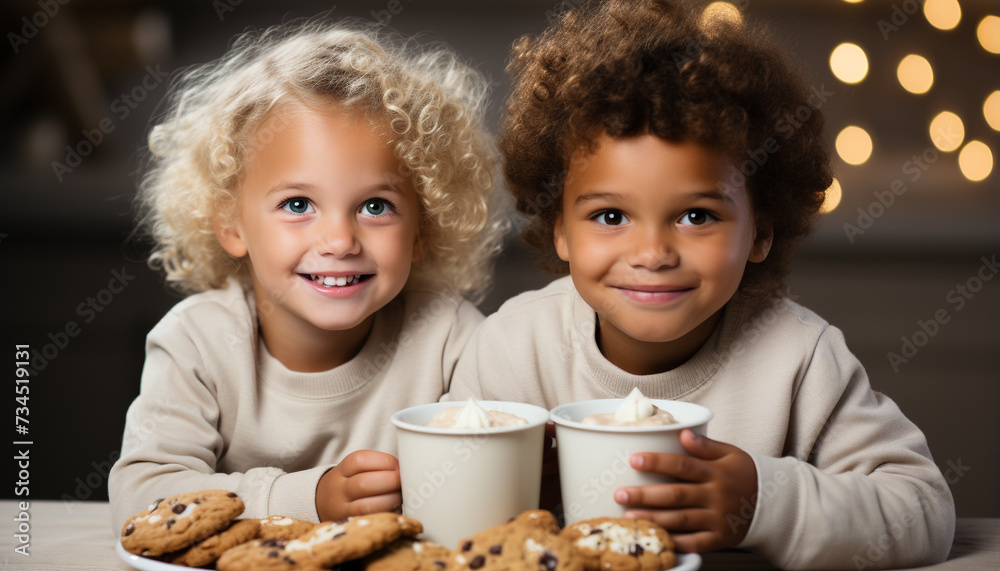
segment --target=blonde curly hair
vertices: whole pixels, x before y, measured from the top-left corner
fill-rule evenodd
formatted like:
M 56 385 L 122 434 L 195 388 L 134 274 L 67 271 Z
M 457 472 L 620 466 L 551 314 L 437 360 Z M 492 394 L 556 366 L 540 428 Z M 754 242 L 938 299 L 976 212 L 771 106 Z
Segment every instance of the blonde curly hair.
M 482 122 L 488 82 L 444 46 L 421 46 L 376 27 L 345 20 L 335 24 L 315 20 L 288 24 L 240 35 L 222 59 L 188 69 L 172 83 L 166 111 L 149 136 L 149 149 L 137 199 L 139 214 L 138 228 L 155 242 L 148 265 L 165 271 L 168 285 L 185 294 L 221 287 L 232 274 L 248 280 L 247 263 L 228 254 L 219 242 L 212 226 L 239 204 L 239 188 L 256 131 L 269 112 L 284 103 L 326 100 L 362 112 L 384 124 L 395 155 L 409 174 L 421 204 L 420 234 L 421 256 L 413 265 L 406 288 L 444 289 L 479 300 L 489 283 L 490 264 L 501 243 L 504 227 L 493 203 L 493 185 L 499 164 L 496 149 Z

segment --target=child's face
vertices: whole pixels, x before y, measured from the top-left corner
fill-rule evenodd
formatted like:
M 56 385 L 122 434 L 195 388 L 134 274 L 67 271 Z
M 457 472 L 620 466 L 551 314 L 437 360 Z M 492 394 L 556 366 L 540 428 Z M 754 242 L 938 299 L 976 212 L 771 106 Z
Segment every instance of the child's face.
M 597 139 L 597 151 L 571 162 L 564 190 L 561 217 L 553 233 L 558 256 L 569 263 L 571 278 L 584 300 L 598 313 L 602 342 L 612 337 L 644 343 L 670 343 L 699 337 L 701 345 L 711 332 L 724 306 L 736 291 L 748 261 L 762 262 L 770 246 L 770 238 L 758 237 L 747 189 L 721 184 L 730 164 L 722 155 L 692 142 L 672 143 L 649 134 L 617 140 L 605 134 Z
M 296 105 L 276 111 L 258 128 L 240 192 L 242 201 L 232 228 L 217 232 L 224 247 L 235 257 L 249 255 L 262 328 L 291 333 L 350 330 L 368 325 L 368 318 L 400 292 L 408 278 L 416 249 L 419 215 L 418 198 L 408 178 L 398 176 L 399 162 L 381 137 L 374 135 L 371 123 L 360 115 L 333 105 L 321 112 Z

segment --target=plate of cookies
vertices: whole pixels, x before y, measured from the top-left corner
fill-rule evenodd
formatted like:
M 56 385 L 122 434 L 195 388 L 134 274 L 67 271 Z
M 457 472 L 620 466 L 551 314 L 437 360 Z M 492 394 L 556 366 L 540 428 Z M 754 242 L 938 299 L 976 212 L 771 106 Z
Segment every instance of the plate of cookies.
M 279 515 L 261 519 L 240 519 L 244 505 L 235 493 L 224 490 L 208 490 L 174 495 L 155 502 L 125 522 L 116 551 L 120 558 L 134 568 L 144 571 L 164 571 L 187 567 L 214 568 L 223 571 L 255 569 L 337 569 L 341 571 L 417 569 L 447 570 L 536 569 L 543 571 L 596 571 L 600 569 L 630 569 L 640 571 L 696 571 L 702 564 L 698 554 L 676 554 L 669 533 L 650 521 L 615 518 L 599 518 L 577 522 L 561 529 L 552 513 L 544 510 L 527 510 L 506 523 L 483 530 L 460 541 L 454 549 L 418 539 L 424 528 L 419 520 L 392 512 L 382 512 L 317 524 Z

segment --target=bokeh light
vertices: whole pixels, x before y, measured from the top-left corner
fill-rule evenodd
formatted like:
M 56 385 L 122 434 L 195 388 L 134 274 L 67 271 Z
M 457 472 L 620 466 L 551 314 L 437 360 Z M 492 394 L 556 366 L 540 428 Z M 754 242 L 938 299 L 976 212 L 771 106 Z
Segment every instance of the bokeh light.
M 743 16 L 739 9 L 731 3 L 722 1 L 716 1 L 708 5 L 703 11 L 700 18 L 700 23 L 703 28 L 711 34 L 714 28 L 721 24 L 725 26 L 741 26 L 743 21 Z
M 1000 89 L 990 94 L 984 103 L 983 110 L 984 117 L 991 128 L 1000 132 Z
M 964 140 L 965 134 L 965 130 L 964 125 L 960 117 L 954 113 L 948 111 L 944 111 L 940 113 L 931 121 L 929 130 L 931 139 L 934 145 L 940 150 L 946 152 L 951 152 L 957 150 L 961 145 Z
M 847 3 L 849 3 L 853 4 L 862 2 L 864 0 L 843 0 Z
M 897 76 L 899 81 L 903 88 L 912 93 L 917 94 L 927 93 L 933 84 L 934 76 L 932 68 L 929 62 L 924 57 L 914 54 L 910 54 L 902 59 L 897 69 Z
M 864 163 L 870 158 L 873 148 L 872 140 L 869 134 L 862 128 L 855 126 L 848 126 L 840 132 L 836 138 L 835 147 L 839 156 L 847 163 L 853 165 L 859 165 Z
M 982 19 L 977 28 L 977 36 L 979 41 L 983 48 L 992 53 L 996 54 L 1000 54 L 1000 17 L 993 15 L 988 15 Z
M 855 44 L 849 43 L 842 43 L 833 50 L 830 57 L 830 63 L 831 69 L 836 77 L 843 82 L 850 84 L 858 83 L 864 79 L 868 71 L 868 59 L 863 49 Z
M 959 166 L 963 175 L 971 181 L 976 182 L 983 180 L 990 175 L 993 167 L 993 157 L 990 148 L 984 143 L 977 140 L 972 140 L 961 151 L 959 155 Z
M 834 211 L 842 200 L 842 188 L 839 182 L 836 178 L 833 178 L 832 184 L 826 191 L 824 201 L 820 208 L 820 213 L 825 214 Z
M 957 0 L 926 0 L 923 7 L 925 16 L 928 22 L 933 26 L 942 30 L 950 30 L 956 27 L 961 19 L 961 9 Z

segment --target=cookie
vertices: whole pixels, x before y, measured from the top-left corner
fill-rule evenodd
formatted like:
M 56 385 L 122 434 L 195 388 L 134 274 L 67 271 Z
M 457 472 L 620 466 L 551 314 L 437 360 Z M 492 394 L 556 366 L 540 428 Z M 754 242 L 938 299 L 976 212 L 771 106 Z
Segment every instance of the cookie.
M 412 537 L 422 532 L 422 525 L 418 520 L 390 512 L 383 512 L 362 516 L 356 516 L 339 521 L 319 524 L 311 531 L 293 540 L 288 541 L 284 549 L 287 554 L 311 559 L 326 567 L 332 566 L 370 554 L 386 546 L 400 537 Z
M 561 530 L 555 516 L 549 511 L 540 509 L 525 511 L 510 521 L 528 526 L 537 528 L 552 534 L 559 534 Z
M 124 549 L 130 553 L 143 556 L 156 556 L 184 549 L 228 526 L 230 522 L 243 512 L 244 504 L 235 493 L 224 490 L 206 490 L 180 494 L 156 501 L 145 510 L 129 518 L 121 530 L 121 543 Z
M 289 553 L 286 549 L 289 540 L 273 539 L 257 539 L 230 549 L 224 552 L 216 563 L 216 569 L 220 571 L 244 571 L 251 570 L 274 571 L 292 571 L 296 570 L 317 571 L 324 569 L 320 564 L 303 552 L 295 553 Z
M 618 518 L 596 518 L 575 523 L 568 526 L 561 532 L 561 536 L 572 542 L 584 559 L 585 568 L 589 571 L 605 570 L 616 571 L 659 571 L 675 566 L 674 544 L 668 533 L 661 526 L 646 520 Z
M 551 513 L 539 509 L 523 513 L 510 522 L 483 531 L 460 542 L 449 558 L 448 570 L 480 569 L 484 571 L 520 569 L 532 571 L 583 571 L 582 559 L 569 541 L 558 534 L 558 527 Z
M 261 539 L 284 539 L 288 540 L 296 538 L 310 531 L 317 526 L 317 524 L 280 515 L 275 515 L 258 520 L 260 524 L 258 536 Z
M 165 554 L 161 559 L 168 563 L 190 567 L 202 567 L 213 563 L 227 550 L 256 538 L 260 525 L 259 520 L 253 519 L 235 520 L 229 527 L 228 527 L 181 551 Z
M 400 538 L 382 549 L 358 560 L 347 563 L 341 568 L 347 571 L 440 571 L 445 570 L 451 550 L 441 545 L 427 541 L 420 541 L 409 538 Z

